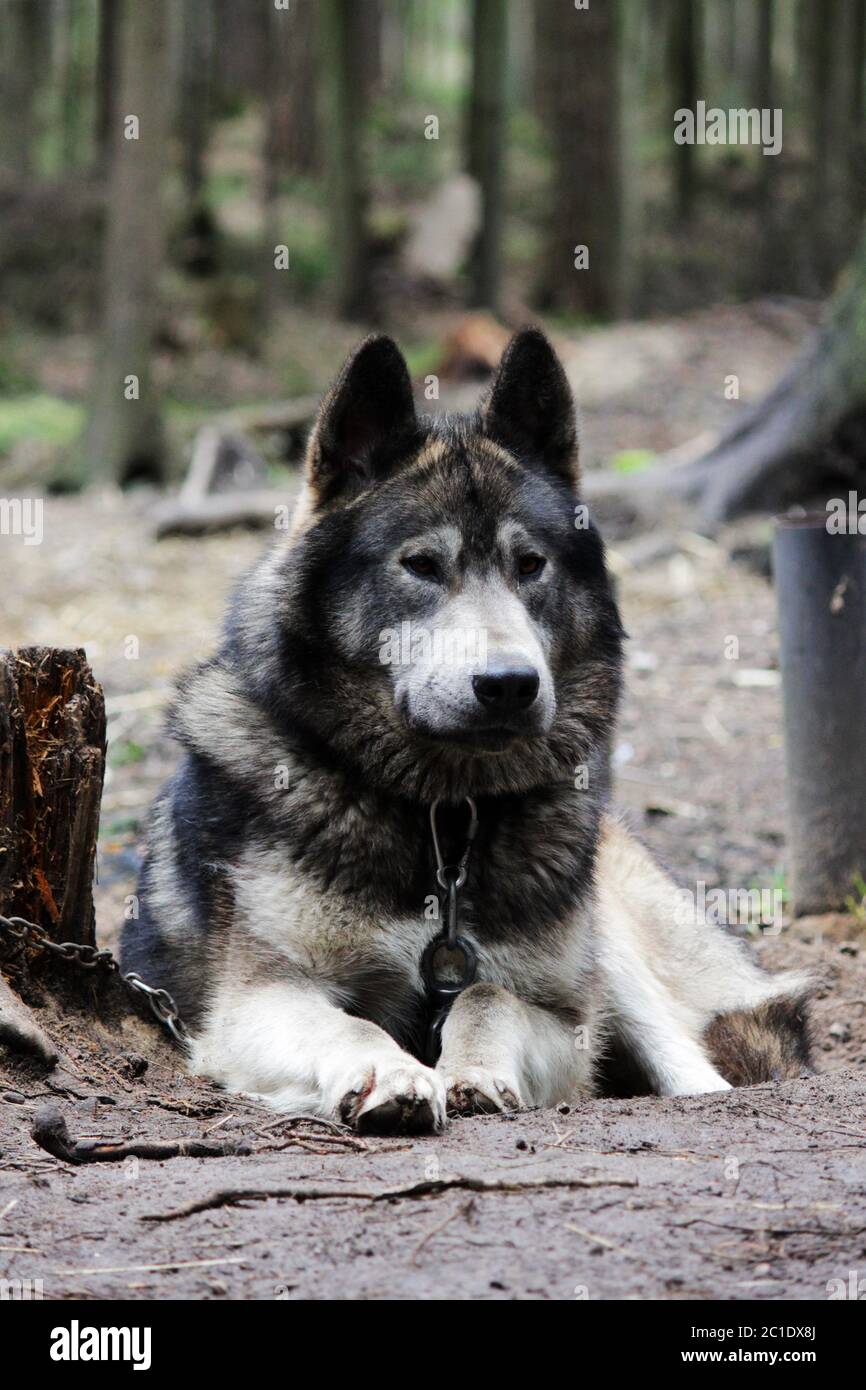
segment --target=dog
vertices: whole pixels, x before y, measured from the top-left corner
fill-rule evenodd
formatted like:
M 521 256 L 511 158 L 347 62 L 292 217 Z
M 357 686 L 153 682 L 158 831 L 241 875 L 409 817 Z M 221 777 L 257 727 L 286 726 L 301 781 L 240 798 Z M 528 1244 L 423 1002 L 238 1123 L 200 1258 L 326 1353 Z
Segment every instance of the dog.
M 514 336 L 475 415 L 419 418 L 405 361 L 388 336 L 362 342 L 324 400 L 307 449 L 303 489 L 288 531 L 235 592 L 217 654 L 182 679 L 169 721 L 184 759 L 154 806 L 138 894 L 139 916 L 124 926 L 123 966 L 171 992 L 190 1030 L 192 1070 L 283 1111 L 336 1118 L 364 1133 L 438 1132 L 449 1114 L 545 1107 L 595 1093 L 686 1095 L 799 1074 L 809 1063 L 807 980 L 793 972 L 771 976 L 729 932 L 683 911 L 678 889 L 610 810 L 608 763 L 621 684 L 623 632 L 598 531 L 579 500 L 577 415 L 564 370 L 544 334 L 530 327 Z M 422 963 L 442 948 L 447 969 L 430 979 Z

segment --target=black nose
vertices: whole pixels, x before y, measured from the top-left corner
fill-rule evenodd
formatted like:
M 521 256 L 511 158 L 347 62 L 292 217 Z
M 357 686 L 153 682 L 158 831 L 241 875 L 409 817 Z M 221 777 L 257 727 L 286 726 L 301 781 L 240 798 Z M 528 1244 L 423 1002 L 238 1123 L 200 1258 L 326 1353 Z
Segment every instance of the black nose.
M 491 714 L 512 715 L 528 709 L 536 699 L 539 688 L 539 676 L 536 670 L 530 667 L 509 667 L 500 669 L 493 669 L 473 677 L 473 688 L 477 699 Z

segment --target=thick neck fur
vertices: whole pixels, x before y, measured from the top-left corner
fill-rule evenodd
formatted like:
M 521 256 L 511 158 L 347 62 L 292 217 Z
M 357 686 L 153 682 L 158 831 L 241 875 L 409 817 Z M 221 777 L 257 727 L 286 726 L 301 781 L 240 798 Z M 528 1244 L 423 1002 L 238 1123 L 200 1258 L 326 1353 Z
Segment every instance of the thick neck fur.
M 188 749 L 223 816 L 233 819 L 234 843 L 241 845 L 246 832 L 254 828 L 256 840 L 285 852 L 286 862 L 321 891 L 347 896 L 361 910 L 390 915 L 421 915 L 436 887 L 428 800 L 398 796 L 389 790 L 366 784 L 357 771 L 300 731 L 282 727 L 246 692 L 238 672 L 217 660 L 193 671 L 182 687 L 172 718 L 174 733 Z M 479 826 L 462 905 L 477 932 L 496 939 L 562 923 L 591 890 L 599 822 L 606 795 L 605 755 L 600 751 L 589 765 L 589 788 L 581 791 L 565 780 L 514 793 L 478 796 Z M 441 806 L 439 821 L 443 850 L 448 861 L 463 853 L 466 811 L 460 802 Z

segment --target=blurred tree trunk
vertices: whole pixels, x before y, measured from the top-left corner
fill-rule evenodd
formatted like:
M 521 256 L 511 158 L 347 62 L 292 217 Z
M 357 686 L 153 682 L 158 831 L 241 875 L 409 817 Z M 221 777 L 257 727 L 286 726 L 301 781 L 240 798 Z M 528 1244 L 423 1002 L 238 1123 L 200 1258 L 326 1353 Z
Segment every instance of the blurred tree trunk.
M 795 503 L 807 504 L 823 494 L 838 496 L 841 489 L 854 488 L 862 493 L 866 484 L 866 232 L 831 304 L 827 321 L 791 369 L 764 400 L 749 410 L 709 453 L 688 466 L 672 469 L 660 486 L 698 502 L 707 520 L 715 525 L 748 510 L 777 510 Z
M 669 81 L 675 110 L 686 109 L 694 112 L 699 95 L 702 5 L 701 0 L 671 0 L 668 51 Z M 674 200 L 676 218 L 681 223 L 687 223 L 692 217 L 695 191 L 695 147 L 691 144 L 676 144 L 671 142 L 673 164 Z
M 184 184 L 189 211 L 193 216 L 200 209 L 205 175 L 205 162 L 210 126 L 211 74 L 213 47 L 213 15 L 209 0 L 195 0 L 194 4 L 185 4 L 182 9 L 182 18 L 180 104 L 178 124 L 182 148 L 182 165 Z
M 534 113 L 545 128 L 549 128 L 551 115 L 550 89 L 547 81 L 546 62 L 549 55 L 549 17 L 546 13 L 543 0 L 535 0 L 532 13 L 533 45 L 533 55 L 531 85 L 531 99 Z
M 467 163 L 469 172 L 480 186 L 482 215 L 481 228 L 473 256 L 471 298 L 473 303 L 497 312 L 499 308 L 501 281 L 502 240 L 504 216 L 508 61 L 508 23 L 507 0 L 473 0 L 472 79 L 469 114 Z
M 382 48 L 383 42 L 383 11 L 382 0 L 356 0 L 359 11 L 358 19 L 361 45 L 360 60 L 365 101 L 369 101 L 378 91 L 381 85 L 383 74 Z
M 35 157 L 36 129 L 35 111 L 39 87 L 42 29 L 50 14 L 46 7 L 33 4 L 31 0 L 7 0 L 0 16 L 2 43 L 2 82 L 0 86 L 0 176 L 14 182 L 24 182 L 32 172 Z
M 773 34 L 774 0 L 757 0 L 756 42 L 754 52 L 753 96 L 749 104 L 762 109 L 772 109 L 774 105 L 773 58 Z M 762 170 L 766 189 L 768 173 L 774 162 L 773 157 L 763 157 Z
M 288 91 L 285 69 L 288 48 L 287 31 L 297 18 L 288 11 L 280 11 L 269 5 L 260 10 L 259 19 L 262 29 L 262 98 L 264 119 L 261 180 L 263 243 L 263 268 L 259 298 L 259 325 L 262 336 L 266 336 L 271 323 L 280 272 L 275 265 L 276 245 L 281 242 L 278 213 L 278 200 L 280 176 L 284 168 L 286 122 L 286 98 Z
M 117 67 L 117 28 L 119 0 L 100 0 L 98 15 L 98 35 L 94 137 L 95 155 L 94 163 L 97 174 L 103 178 L 108 170 L 111 153 L 111 135 L 114 120 Z
M 831 224 L 829 207 L 832 187 L 831 169 L 834 153 L 830 146 L 831 115 L 830 104 L 832 29 L 824 6 L 816 6 L 809 0 L 801 0 L 800 17 L 800 37 L 805 88 L 805 103 L 809 148 L 809 180 L 805 213 L 808 236 L 806 260 L 811 262 L 816 274 L 814 290 L 824 288 L 834 262 L 835 228 Z
M 724 17 L 723 44 L 720 55 L 722 71 L 729 77 L 734 74 L 737 60 L 737 13 L 738 5 L 737 0 L 722 0 L 722 9 Z
M 618 0 L 577 11 L 571 0 L 537 0 L 540 79 L 548 91 L 542 102 L 553 161 L 553 192 L 540 297 L 543 306 L 607 318 L 618 315 L 622 304 L 622 247 L 621 224 L 622 191 L 620 21 Z M 581 270 L 578 248 L 588 248 L 588 267 Z
M 761 223 L 760 250 L 756 257 L 757 271 L 756 293 L 782 288 L 784 282 L 780 279 L 786 268 L 781 265 L 778 250 L 780 233 L 777 214 L 775 191 L 780 157 L 760 155 L 759 169 L 758 214 Z M 774 0 L 757 0 L 757 8 L 752 89 L 747 103 L 748 107 L 773 110 L 776 104 L 776 97 L 773 62 L 774 16 Z
M 383 64 L 383 79 L 392 97 L 397 97 L 405 92 L 407 81 L 406 28 L 408 0 L 384 0 L 382 44 Z
M 866 172 L 863 120 L 864 57 L 866 49 L 866 0 L 840 0 L 841 11 L 836 29 L 836 53 L 831 65 L 834 71 L 834 81 L 832 87 L 834 140 L 839 141 L 838 172 L 839 199 L 847 224 L 857 226 L 866 207 L 864 192 Z
M 214 55 L 215 75 L 218 87 L 233 100 L 257 90 L 261 61 L 261 28 L 259 22 L 262 5 L 274 6 L 274 0 L 214 0 L 214 26 L 215 32 Z M 290 0 L 290 10 L 294 8 L 298 0 Z M 193 6 L 197 5 L 198 0 L 192 0 Z M 184 6 L 190 1 L 182 0 Z
M 321 60 L 329 88 L 328 113 L 328 159 L 332 198 L 332 228 L 336 261 L 336 305 L 341 316 L 348 319 L 363 319 L 371 316 L 370 257 L 366 214 L 368 193 L 365 154 L 365 109 L 361 49 L 360 12 L 354 0 L 319 0 L 321 20 Z
M 104 256 L 103 304 L 100 351 L 96 370 L 91 412 L 80 462 L 87 478 L 120 482 L 139 476 L 161 476 L 165 442 L 151 378 L 151 360 L 158 309 L 158 281 L 163 251 L 161 188 L 166 159 L 166 112 L 168 0 L 122 0 L 119 16 L 120 76 L 112 143 L 112 157 Z M 133 118 L 138 118 L 138 138 L 126 138 L 134 131 Z
M 280 172 L 311 174 L 318 172 L 320 165 L 320 138 L 318 126 L 315 26 L 315 0 L 294 0 L 290 10 L 284 13 L 282 36 L 278 49 L 282 75 L 272 99 L 273 127 L 273 154 Z
M 83 10 L 79 0 L 64 0 L 56 20 L 60 35 L 57 83 L 61 96 L 61 141 L 60 160 L 63 173 L 71 172 L 79 162 L 82 107 L 84 103 L 83 26 Z

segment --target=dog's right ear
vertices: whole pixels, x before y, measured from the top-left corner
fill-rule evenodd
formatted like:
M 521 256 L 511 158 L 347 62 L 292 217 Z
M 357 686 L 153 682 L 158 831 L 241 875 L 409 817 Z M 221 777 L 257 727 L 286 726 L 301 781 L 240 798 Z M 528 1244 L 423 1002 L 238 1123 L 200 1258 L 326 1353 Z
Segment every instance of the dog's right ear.
M 578 445 L 576 415 L 571 389 L 565 372 L 551 344 L 538 328 L 528 327 L 519 331 L 507 345 L 495 377 L 481 408 L 485 432 L 490 438 L 523 456 L 529 466 L 561 478 L 576 490 L 578 482 Z
M 350 497 L 378 478 L 387 475 L 399 451 L 400 441 L 409 441 L 416 427 L 416 414 L 410 377 L 404 358 L 391 337 L 370 336 L 353 352 L 322 404 L 307 452 L 307 481 L 315 508 L 324 506 L 345 494 Z

